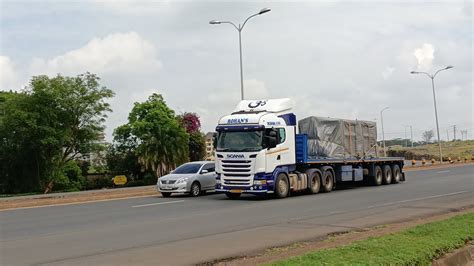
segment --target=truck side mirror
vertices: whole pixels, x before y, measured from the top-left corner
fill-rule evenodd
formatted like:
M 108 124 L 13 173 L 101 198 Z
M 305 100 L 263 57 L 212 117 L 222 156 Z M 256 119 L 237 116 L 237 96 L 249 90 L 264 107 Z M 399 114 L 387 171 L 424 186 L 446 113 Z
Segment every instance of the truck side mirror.
M 269 149 L 273 148 L 277 146 L 277 142 L 276 137 L 269 137 L 268 140 L 268 149 Z

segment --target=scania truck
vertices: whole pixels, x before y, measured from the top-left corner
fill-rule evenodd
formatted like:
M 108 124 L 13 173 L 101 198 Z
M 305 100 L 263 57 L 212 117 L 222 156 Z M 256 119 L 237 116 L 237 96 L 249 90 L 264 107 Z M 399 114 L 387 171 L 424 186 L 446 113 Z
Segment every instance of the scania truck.
M 403 172 L 404 158 L 396 157 L 378 157 L 376 123 L 370 121 L 348 120 L 311 116 L 298 121 L 292 110 L 292 100 L 286 99 L 256 100 L 242 100 L 231 114 L 222 117 L 216 129 L 215 143 L 216 149 L 216 191 L 224 193 L 231 199 L 239 198 L 243 193 L 258 195 L 272 194 L 277 198 L 284 198 L 295 192 L 319 193 L 332 191 L 336 185 L 345 182 L 366 182 L 376 186 L 381 185 L 395 184 L 406 180 Z

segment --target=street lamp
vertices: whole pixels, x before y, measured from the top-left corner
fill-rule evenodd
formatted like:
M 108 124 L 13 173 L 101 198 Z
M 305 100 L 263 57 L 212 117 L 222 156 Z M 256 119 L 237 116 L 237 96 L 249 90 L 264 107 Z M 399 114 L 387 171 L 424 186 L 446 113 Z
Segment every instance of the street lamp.
M 440 138 L 439 128 L 438 117 L 436 101 L 435 89 L 434 84 L 434 79 L 439 72 L 453 68 L 454 67 L 450 65 L 446 67 L 437 71 L 433 74 L 430 74 L 426 72 L 411 71 L 410 73 L 413 74 L 424 74 L 428 76 L 431 79 L 432 83 L 432 88 L 434 104 L 435 114 L 437 131 L 438 143 L 439 149 L 440 163 L 442 163 L 443 162 L 441 145 Z
M 261 15 L 270 11 L 272 10 L 269 8 L 263 8 L 257 13 L 248 17 L 244 22 L 243 24 L 239 24 L 238 26 L 232 22 L 231 21 L 227 21 L 211 20 L 209 23 L 213 25 L 222 24 L 230 24 L 238 31 L 239 35 L 239 40 L 240 60 L 240 68 L 241 88 L 241 99 L 244 100 L 244 93 L 243 76 L 242 55 L 242 50 L 241 33 L 245 25 L 249 19 L 256 16 Z
M 383 147 L 384 153 L 384 157 L 386 157 L 386 151 L 385 142 L 384 133 L 383 116 L 383 111 L 387 110 L 388 109 L 390 108 L 388 107 L 383 108 L 380 112 L 381 119 L 382 135 Z

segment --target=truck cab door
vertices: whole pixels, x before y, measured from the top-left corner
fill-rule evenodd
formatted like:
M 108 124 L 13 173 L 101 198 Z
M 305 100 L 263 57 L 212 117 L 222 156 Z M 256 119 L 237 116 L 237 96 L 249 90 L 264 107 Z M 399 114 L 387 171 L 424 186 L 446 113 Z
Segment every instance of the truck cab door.
M 288 165 L 295 164 L 294 137 L 294 127 L 288 126 L 283 127 L 275 128 L 273 129 L 276 131 L 277 139 L 276 146 L 271 148 L 267 149 L 266 154 L 266 172 L 269 173 L 273 172 L 275 168 L 281 165 Z

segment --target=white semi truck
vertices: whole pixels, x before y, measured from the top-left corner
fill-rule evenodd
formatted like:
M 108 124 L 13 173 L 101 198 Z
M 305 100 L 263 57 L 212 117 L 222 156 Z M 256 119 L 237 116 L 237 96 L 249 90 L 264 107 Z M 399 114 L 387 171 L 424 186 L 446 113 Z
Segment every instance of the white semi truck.
M 391 184 L 398 183 L 405 180 L 403 169 L 403 158 L 395 157 L 377 157 L 376 123 L 367 121 L 346 120 L 318 117 L 308 117 L 297 122 L 296 117 L 292 112 L 292 101 L 288 99 L 275 99 L 271 100 L 244 100 L 240 102 L 234 112 L 221 118 L 216 129 L 215 143 L 216 149 L 216 170 L 217 174 L 216 191 L 225 193 L 230 199 L 237 199 L 243 192 L 258 195 L 274 194 L 278 198 L 288 197 L 292 192 L 305 191 L 309 193 L 330 192 L 339 182 L 369 182 L 374 185 Z

